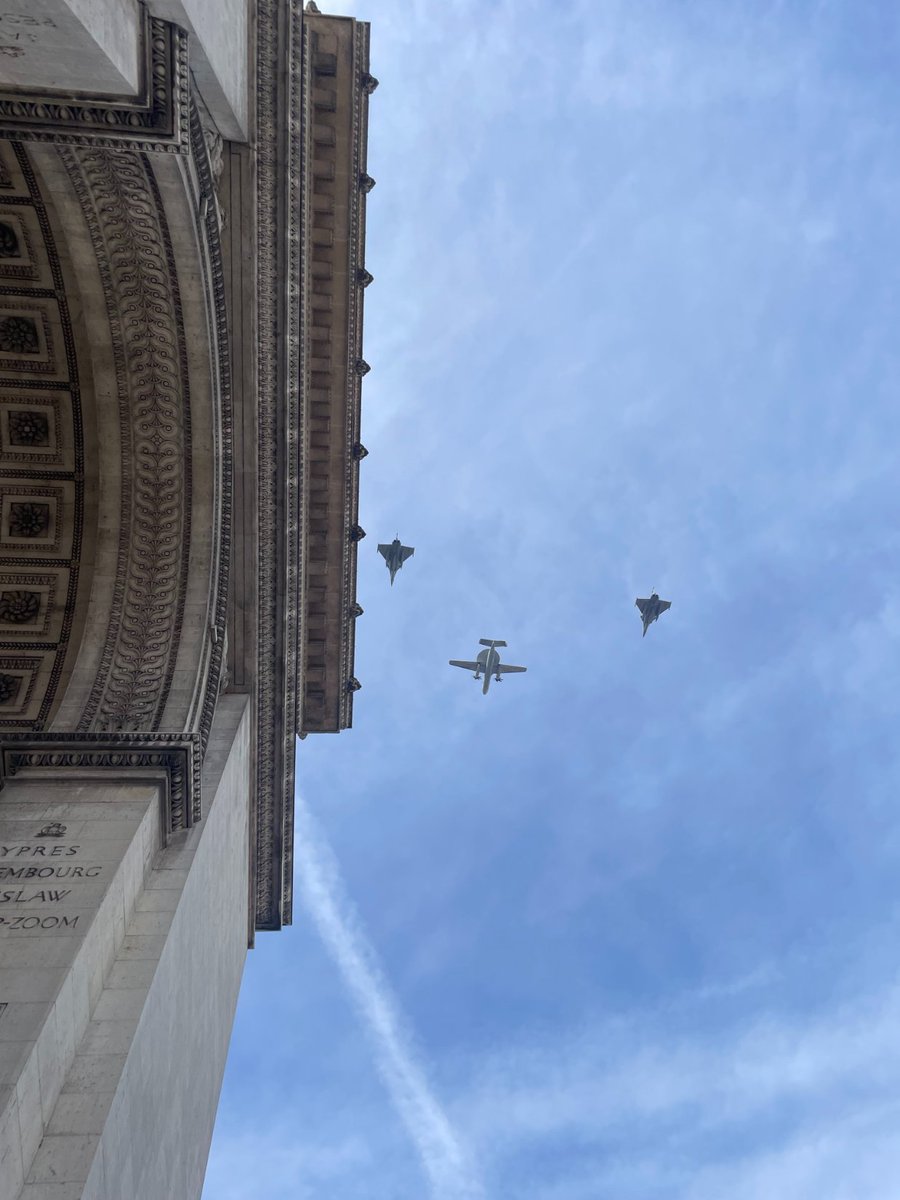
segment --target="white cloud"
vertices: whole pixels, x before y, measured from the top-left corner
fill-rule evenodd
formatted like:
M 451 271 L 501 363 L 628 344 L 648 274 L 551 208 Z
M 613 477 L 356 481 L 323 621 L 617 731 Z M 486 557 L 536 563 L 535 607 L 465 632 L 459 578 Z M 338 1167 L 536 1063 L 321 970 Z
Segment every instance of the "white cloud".
M 513 1182 L 519 1160 L 544 1146 L 555 1148 L 554 1183 L 539 1194 L 570 1199 L 592 1195 L 638 1196 L 664 1194 L 649 1187 L 669 1179 L 667 1196 L 693 1200 L 712 1200 L 723 1195 L 748 1200 L 778 1196 L 798 1200 L 892 1200 L 900 1155 L 896 1134 L 900 1072 L 900 986 L 894 985 L 873 998 L 863 997 L 814 1017 L 773 1013 L 724 1032 L 703 1024 L 703 1001 L 695 1007 L 700 1026 L 687 1035 L 664 1013 L 592 1023 L 575 1033 L 510 1046 L 484 1063 L 474 1091 L 458 1101 L 458 1111 L 486 1147 L 495 1148 L 498 1172 L 508 1171 Z M 592 1192 L 582 1175 L 585 1156 L 591 1159 Z M 889 1163 L 894 1174 L 880 1172 Z

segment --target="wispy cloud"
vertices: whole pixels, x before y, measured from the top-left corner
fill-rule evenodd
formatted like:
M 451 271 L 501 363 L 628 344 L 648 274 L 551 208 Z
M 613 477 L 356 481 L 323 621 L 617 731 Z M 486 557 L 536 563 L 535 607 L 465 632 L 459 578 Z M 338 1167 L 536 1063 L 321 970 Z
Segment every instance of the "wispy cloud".
M 516 1179 L 524 1161 L 533 1187 L 539 1169 L 531 1159 L 540 1147 L 555 1148 L 551 1170 L 543 1163 L 540 1194 L 574 1200 L 583 1196 L 673 1196 L 701 1200 L 724 1194 L 748 1200 L 770 1195 L 837 1200 L 852 1196 L 893 1196 L 893 1176 L 880 1174 L 880 1168 L 900 1166 L 896 1142 L 900 990 L 893 984 L 877 996 L 858 997 L 815 1018 L 776 1013 L 734 1028 L 716 1028 L 714 997 L 711 1022 L 688 1032 L 670 1012 L 592 1023 L 561 1038 L 538 1037 L 486 1057 L 474 1092 L 460 1100 L 460 1109 L 493 1153 L 506 1194 L 518 1195 Z
M 473 1162 L 430 1087 L 425 1070 L 390 987 L 344 887 L 339 867 L 308 805 L 298 796 L 296 800 L 296 886 L 320 937 L 338 969 L 370 1034 L 381 1076 L 398 1113 L 414 1143 L 436 1200 L 479 1200 L 485 1193 Z

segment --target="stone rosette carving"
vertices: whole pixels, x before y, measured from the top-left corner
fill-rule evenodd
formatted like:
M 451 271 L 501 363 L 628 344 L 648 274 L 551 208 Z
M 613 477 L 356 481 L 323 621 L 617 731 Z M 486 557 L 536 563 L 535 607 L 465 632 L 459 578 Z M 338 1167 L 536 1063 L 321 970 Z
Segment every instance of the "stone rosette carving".
M 15 538 L 28 539 L 36 539 L 45 537 L 49 533 L 50 523 L 50 504 L 35 502 L 11 502 L 9 509 L 8 535 Z
M 11 316 L 0 319 L 0 351 L 19 354 L 35 354 L 39 352 L 40 346 L 36 323 L 32 318 Z
M 13 703 L 17 698 L 22 686 L 22 677 L 0 673 L 0 705 Z
M 21 252 L 18 235 L 11 225 L 6 222 L 0 222 L 0 258 L 15 258 L 20 256 Z
M 13 590 L 11 591 L 0 591 L 0 622 L 15 624 L 25 624 L 35 622 L 40 610 L 40 594 L 24 590 Z
M 50 427 L 48 417 L 43 413 L 37 411 L 23 410 L 14 410 L 9 413 L 8 419 L 9 437 L 10 444 L 14 446 L 48 446 L 50 442 Z

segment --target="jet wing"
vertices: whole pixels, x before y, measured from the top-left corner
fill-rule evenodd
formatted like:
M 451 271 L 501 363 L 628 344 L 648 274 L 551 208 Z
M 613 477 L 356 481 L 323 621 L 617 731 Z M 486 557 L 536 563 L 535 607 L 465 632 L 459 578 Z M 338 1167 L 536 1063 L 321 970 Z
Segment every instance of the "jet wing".
M 449 660 L 449 665 L 451 665 L 469 670 L 475 671 L 483 668 L 483 665 L 473 661 Z
M 671 607 L 671 602 L 667 601 L 660 601 L 659 606 L 659 614 L 665 611 Z
M 527 668 L 523 666 L 501 664 L 497 667 L 497 671 L 501 674 L 526 672 Z
M 646 608 L 650 602 L 648 597 L 643 599 L 639 598 L 635 600 L 636 607 L 638 607 L 642 616 L 644 613 Z
M 391 547 L 389 544 L 378 544 L 377 549 L 380 554 L 387 560 Z
M 413 556 L 415 549 L 411 547 L 402 546 L 400 552 L 400 559 L 402 565 L 409 557 Z

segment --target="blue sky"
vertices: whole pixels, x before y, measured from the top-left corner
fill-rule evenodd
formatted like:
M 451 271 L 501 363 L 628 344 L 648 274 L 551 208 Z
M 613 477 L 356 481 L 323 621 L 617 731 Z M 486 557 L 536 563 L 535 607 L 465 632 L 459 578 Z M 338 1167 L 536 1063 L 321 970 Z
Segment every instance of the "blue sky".
M 248 962 L 203 1200 L 829 1200 L 896 1200 L 900 1170 L 900 818 L 896 801 L 900 610 L 896 489 L 900 368 L 900 14 L 892 3 L 612 2 L 361 1 L 330 8 L 372 20 L 372 69 L 382 82 L 371 102 L 367 312 L 363 466 L 357 676 L 353 731 L 299 745 L 296 925 L 260 939 Z M 471 656 L 480 636 L 506 638 L 511 660 L 529 667 L 487 695 L 446 659 Z M 398 534 L 417 550 L 392 589 L 375 544 Z M 633 599 L 655 587 L 673 606 L 643 640 Z

